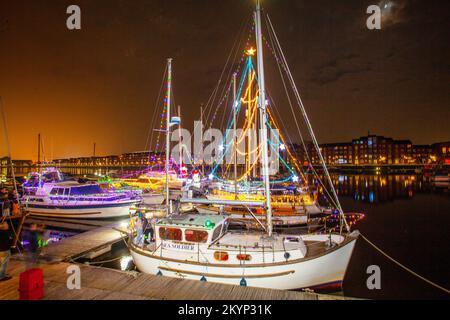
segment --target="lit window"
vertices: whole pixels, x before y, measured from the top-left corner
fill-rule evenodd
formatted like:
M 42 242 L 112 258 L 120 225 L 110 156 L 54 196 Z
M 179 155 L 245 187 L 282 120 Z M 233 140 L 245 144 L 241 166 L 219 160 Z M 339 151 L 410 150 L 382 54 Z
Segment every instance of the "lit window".
M 182 239 L 182 233 L 181 229 L 175 228 L 170 228 L 160 227 L 159 230 L 159 237 L 163 240 L 170 240 L 181 241 Z
M 186 230 L 185 233 L 185 237 L 186 241 L 200 243 L 206 243 L 208 239 L 208 232 L 204 231 L 194 230 Z

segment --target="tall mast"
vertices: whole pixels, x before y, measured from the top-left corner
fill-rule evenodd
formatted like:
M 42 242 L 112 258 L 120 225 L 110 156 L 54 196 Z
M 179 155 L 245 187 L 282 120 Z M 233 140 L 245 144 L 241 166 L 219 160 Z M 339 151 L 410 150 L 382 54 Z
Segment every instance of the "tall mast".
M 180 173 L 183 165 L 183 158 L 182 160 L 183 152 L 183 145 L 181 144 L 182 138 L 181 127 L 181 123 L 179 126 L 179 167 Z M 181 120 L 181 107 L 182 106 L 178 105 L 178 116 Z
M 170 214 L 170 208 L 169 173 L 170 149 L 170 108 L 171 104 L 172 72 L 172 60 L 170 57 L 168 60 L 168 70 L 167 89 L 166 112 L 167 110 L 166 119 L 166 163 L 165 167 L 166 175 L 166 182 L 165 186 L 166 190 L 166 196 L 167 214 Z
M 40 162 L 41 148 L 41 135 L 42 134 L 38 133 L 38 153 L 37 164 L 40 165 L 40 164 L 41 160 Z
M 237 199 L 238 198 L 237 193 L 237 131 L 236 133 L 237 127 L 237 114 L 236 116 L 237 108 L 237 100 L 236 102 L 237 97 L 236 88 L 237 75 L 235 72 L 233 75 L 233 120 L 234 124 L 233 133 L 234 157 L 234 173 L 235 195 L 235 199 Z
M 13 164 L 11 148 L 10 143 L 8 130 L 6 116 L 5 110 L 4 110 L 2 97 L 0 95 L 0 106 L 3 123 L 4 133 L 8 151 L 8 156 L 10 167 L 11 172 L 11 176 L 13 183 L 14 189 L 16 192 L 18 191 L 17 186 L 17 184 L 15 176 L 14 164 Z M 20 198 L 19 201 L 20 203 Z
M 262 168 L 266 202 L 266 210 L 267 230 L 269 237 L 272 236 L 273 231 L 270 187 L 268 161 L 268 141 L 266 120 L 267 116 L 266 111 L 266 101 L 265 82 L 263 53 L 262 36 L 261 11 L 260 0 L 257 1 L 255 16 L 257 50 L 257 60 L 259 95 L 258 104 L 259 102 L 260 118 L 260 132 L 262 151 Z
M 203 150 L 203 132 L 204 128 L 203 123 L 203 104 L 201 104 L 200 109 L 200 115 L 201 133 L 201 156 L 201 172 L 202 170 L 201 174 L 204 175 L 205 175 L 204 155 Z

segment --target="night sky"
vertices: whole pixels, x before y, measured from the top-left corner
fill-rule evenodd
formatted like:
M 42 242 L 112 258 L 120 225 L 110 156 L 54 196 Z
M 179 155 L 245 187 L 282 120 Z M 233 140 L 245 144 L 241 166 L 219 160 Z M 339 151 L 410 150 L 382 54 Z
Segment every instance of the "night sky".
M 68 1 L 42 0 L 0 0 L 0 90 L 7 116 L 13 159 L 37 159 L 36 135 L 42 133 L 47 158 L 91 156 L 93 142 L 97 142 L 97 155 L 105 155 L 144 150 L 167 58 L 174 57 L 174 87 L 175 103 L 181 105 L 184 125 L 190 129 L 199 117 L 199 107 L 209 99 L 235 40 L 252 16 L 253 0 L 133 0 L 72 0 Z M 450 140 L 450 49 L 449 0 L 392 0 L 383 14 L 382 31 L 369 31 L 366 27 L 366 8 L 380 0 L 265 0 L 263 6 L 270 16 L 277 32 L 320 143 L 342 142 L 371 133 L 402 139 L 409 138 L 417 145 Z M 82 28 L 79 32 L 66 29 L 66 7 L 72 4 L 80 5 L 82 12 Z M 270 92 L 281 91 L 280 81 L 269 54 L 265 52 L 267 59 L 267 85 Z M 277 97 L 279 112 L 286 115 L 285 126 L 293 125 L 281 93 Z M 0 153 L 7 154 L 4 142 Z

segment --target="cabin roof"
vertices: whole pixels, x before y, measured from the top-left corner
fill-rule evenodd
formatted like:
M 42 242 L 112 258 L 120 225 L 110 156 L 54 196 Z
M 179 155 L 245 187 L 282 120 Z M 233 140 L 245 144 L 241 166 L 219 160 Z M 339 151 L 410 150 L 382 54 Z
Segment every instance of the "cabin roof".
M 157 225 L 164 225 L 183 226 L 187 226 L 204 227 L 207 220 L 217 225 L 226 219 L 226 216 L 222 215 L 212 214 L 188 214 L 186 215 L 173 216 L 168 218 L 164 218 L 158 221 Z

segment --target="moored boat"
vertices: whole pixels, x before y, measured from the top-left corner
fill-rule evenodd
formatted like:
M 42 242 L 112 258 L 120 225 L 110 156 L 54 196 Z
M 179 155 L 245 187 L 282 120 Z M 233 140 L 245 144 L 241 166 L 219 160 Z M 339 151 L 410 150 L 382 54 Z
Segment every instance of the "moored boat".
M 21 203 L 25 211 L 31 215 L 40 216 L 89 219 L 92 218 L 111 218 L 128 216 L 132 208 L 142 201 L 138 194 L 131 192 L 110 192 L 102 189 L 98 183 L 82 183 L 73 180 L 65 181 L 60 174 L 57 179 L 53 180 L 38 178 L 34 174 L 32 180 L 27 181 L 24 185 L 24 194 L 21 199 Z M 45 174 L 40 177 L 45 177 Z
M 130 249 L 133 260 L 139 270 L 149 274 L 238 285 L 290 290 L 342 283 L 358 235 L 357 231 L 348 235 L 330 234 L 317 234 L 296 236 L 279 234 L 275 234 L 271 237 L 265 237 L 256 232 L 228 231 L 229 218 L 224 215 L 189 215 L 161 219 L 156 226 L 156 242 L 143 248 L 131 242 Z

